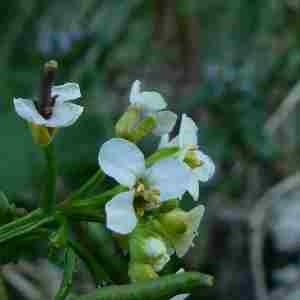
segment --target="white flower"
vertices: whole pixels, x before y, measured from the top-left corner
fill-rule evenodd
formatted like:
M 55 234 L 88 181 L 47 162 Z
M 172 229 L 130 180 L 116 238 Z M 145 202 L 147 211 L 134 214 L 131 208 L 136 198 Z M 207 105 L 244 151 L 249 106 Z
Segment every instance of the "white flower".
M 79 105 L 68 102 L 76 99 L 81 97 L 80 89 L 78 84 L 74 83 L 65 83 L 67 84 L 52 87 L 51 96 L 56 97 L 51 117 L 48 119 L 44 118 L 39 112 L 34 102 L 31 100 L 20 98 L 14 98 L 14 103 L 15 109 L 18 115 L 22 118 L 28 121 L 28 122 L 47 127 L 66 127 L 71 125 L 75 123 L 75 122 L 83 112 L 83 107 Z
M 158 207 L 161 202 L 174 198 L 180 198 L 186 190 L 190 180 L 190 173 L 187 167 L 179 160 L 170 158 L 159 161 L 146 170 L 144 155 L 136 145 L 120 138 L 113 138 L 102 145 L 99 154 L 99 164 L 103 171 L 122 185 L 128 187 L 130 191 L 121 193 L 116 196 L 109 202 L 106 205 L 107 227 L 113 231 L 123 234 L 128 234 L 134 229 L 137 223 L 137 218 L 134 206 L 134 199 L 136 194 L 143 198 L 146 208 L 150 209 L 154 207 Z
M 129 99 L 131 104 L 132 105 L 138 107 L 142 112 L 144 116 L 150 115 L 154 115 L 156 118 L 156 127 L 153 132 L 156 135 L 161 136 L 170 132 L 173 128 L 175 124 L 178 116 L 174 113 L 165 109 L 167 106 L 167 104 L 162 96 L 158 92 L 152 91 L 147 91 L 141 92 L 141 82 L 137 79 L 132 85 Z
M 160 143 L 159 148 L 162 148 L 176 146 L 180 147 L 181 150 L 180 159 L 184 161 L 190 168 L 192 174 L 188 189 L 189 192 L 194 199 L 197 200 L 199 196 L 199 181 L 204 182 L 208 181 L 213 175 L 215 171 L 215 166 L 212 160 L 206 154 L 199 150 L 197 139 L 197 133 L 198 129 L 195 123 L 191 118 L 184 114 L 183 114 L 180 127 L 178 136 L 170 140 L 168 135 L 162 136 Z

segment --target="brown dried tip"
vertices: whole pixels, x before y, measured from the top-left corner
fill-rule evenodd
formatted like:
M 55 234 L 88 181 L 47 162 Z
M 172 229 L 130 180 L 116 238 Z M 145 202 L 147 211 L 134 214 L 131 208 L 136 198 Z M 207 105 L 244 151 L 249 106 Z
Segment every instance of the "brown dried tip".
M 51 60 L 47 62 L 44 65 L 44 70 L 45 72 L 54 71 L 58 69 L 58 62 L 54 60 Z

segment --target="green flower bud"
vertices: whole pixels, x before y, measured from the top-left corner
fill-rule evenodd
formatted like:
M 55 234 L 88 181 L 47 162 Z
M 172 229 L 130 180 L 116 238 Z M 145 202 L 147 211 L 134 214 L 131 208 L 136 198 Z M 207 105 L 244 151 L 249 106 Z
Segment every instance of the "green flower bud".
M 169 234 L 172 235 L 184 234 L 187 230 L 189 225 L 188 213 L 178 208 L 171 211 L 167 213 L 161 215 L 159 219 L 162 225 Z
M 161 271 L 166 264 L 170 259 L 170 252 L 163 238 L 157 233 L 153 231 L 149 228 L 147 228 L 147 224 L 143 224 L 138 226 L 133 233 L 129 236 L 129 249 L 130 259 L 131 263 L 147 264 L 151 266 L 155 272 Z
M 141 112 L 139 108 L 135 106 L 130 106 L 127 111 L 123 114 L 115 126 L 116 136 L 119 137 L 131 140 L 130 138 L 132 130 L 135 128 L 141 117 Z
M 167 237 L 171 242 L 178 256 L 178 257 L 182 257 L 186 254 L 190 247 L 192 247 L 194 238 L 198 235 L 198 229 L 205 210 L 204 205 L 199 205 L 190 211 L 186 212 L 178 208 L 165 214 L 161 214 L 158 218 L 162 228 Z
M 184 158 L 184 162 L 191 168 L 194 169 L 201 166 L 203 163 L 204 162 L 200 161 L 196 153 L 197 147 L 196 149 L 192 148 L 188 150 Z
M 134 128 L 130 134 L 130 140 L 135 143 L 141 140 L 149 134 L 155 129 L 157 123 L 156 118 L 155 116 L 151 115 L 150 115 L 145 118 L 138 124 L 136 128 Z
M 151 265 L 147 264 L 135 263 L 131 263 L 129 266 L 129 275 L 131 282 L 138 282 L 150 280 L 155 279 L 159 277 L 157 273 L 156 273 Z

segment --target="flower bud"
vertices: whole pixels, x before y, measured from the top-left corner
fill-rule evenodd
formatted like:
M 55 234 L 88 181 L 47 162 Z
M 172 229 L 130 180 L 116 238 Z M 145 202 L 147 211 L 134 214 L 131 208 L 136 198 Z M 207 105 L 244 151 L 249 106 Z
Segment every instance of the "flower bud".
M 193 149 L 188 150 L 184 158 L 184 162 L 192 169 L 194 169 L 201 166 L 203 163 L 198 157 L 195 149 L 191 148 Z
M 132 131 L 139 121 L 141 117 L 141 113 L 140 109 L 134 106 L 130 106 L 126 112 L 125 110 L 125 112 L 118 121 L 115 126 L 116 136 L 130 140 L 131 133 Z
M 180 209 L 174 209 L 167 213 L 161 215 L 159 219 L 162 225 L 168 233 L 172 235 L 176 235 L 185 233 L 189 226 L 188 213 Z
M 156 127 L 157 123 L 156 117 L 154 115 L 150 115 L 146 117 L 132 130 L 132 131 L 130 134 L 130 140 L 136 143 L 137 142 L 141 140 L 149 134 L 153 132 L 153 131 Z
M 150 280 L 154 279 L 160 276 L 156 273 L 151 265 L 147 264 L 136 263 L 132 263 L 129 267 L 129 275 L 131 282 L 138 282 Z
M 178 257 L 182 257 L 186 254 L 190 247 L 192 247 L 194 238 L 198 235 L 198 228 L 204 213 L 205 209 L 203 205 L 199 205 L 190 211 L 186 212 L 178 208 L 165 214 L 161 214 L 158 218 L 160 223 L 163 230 L 174 247 Z
M 166 264 L 170 259 L 169 251 L 165 242 L 161 236 L 147 228 L 147 225 L 141 225 L 132 233 L 129 239 L 129 247 L 130 259 L 131 263 L 147 264 L 151 266 L 155 272 L 161 271 Z

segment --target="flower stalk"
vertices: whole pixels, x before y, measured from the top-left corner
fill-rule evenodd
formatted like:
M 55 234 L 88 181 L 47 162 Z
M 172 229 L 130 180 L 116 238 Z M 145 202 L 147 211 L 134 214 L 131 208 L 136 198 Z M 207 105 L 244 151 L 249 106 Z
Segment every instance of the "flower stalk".
M 132 284 L 129 285 L 113 286 L 102 288 L 90 294 L 75 298 L 74 300 L 137 300 L 144 299 L 151 300 L 168 299 L 179 294 L 190 292 L 195 288 L 204 287 L 211 287 L 213 284 L 213 277 L 208 275 L 195 272 L 186 272 L 178 274 L 165 276 L 161 278 L 145 282 Z
M 40 206 L 46 214 L 51 214 L 53 213 L 55 208 L 56 194 L 56 178 L 57 174 L 55 156 L 53 143 L 51 143 L 45 147 L 43 147 L 43 150 L 46 162 L 46 177 L 45 181 L 46 181 L 44 194 L 41 200 Z

